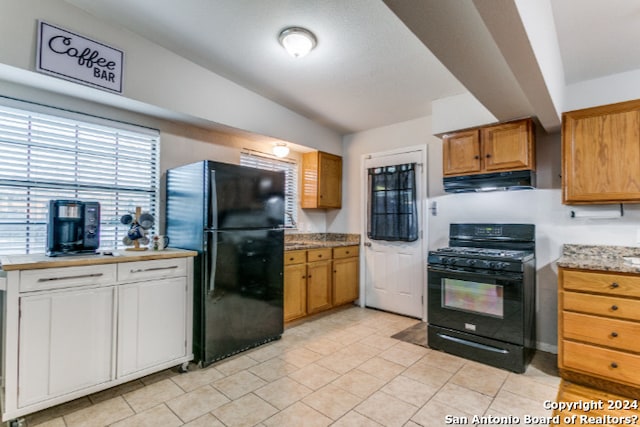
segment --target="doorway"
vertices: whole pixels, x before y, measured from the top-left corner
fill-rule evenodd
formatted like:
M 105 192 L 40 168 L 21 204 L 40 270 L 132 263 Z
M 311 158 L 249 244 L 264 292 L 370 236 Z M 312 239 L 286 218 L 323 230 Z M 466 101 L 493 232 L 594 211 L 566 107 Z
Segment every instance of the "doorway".
M 427 149 L 426 145 L 366 155 L 363 159 L 363 172 L 362 199 L 366 208 L 363 215 L 364 257 L 364 302 L 365 306 L 420 319 L 426 321 L 426 309 L 424 300 L 426 283 L 426 227 Z M 372 222 L 372 197 L 371 174 L 379 173 L 380 170 L 393 172 L 397 169 L 409 168 L 405 165 L 412 165 L 415 178 L 415 204 L 417 227 L 416 231 L 405 235 L 401 233 L 397 239 L 387 233 L 377 233 L 374 219 Z

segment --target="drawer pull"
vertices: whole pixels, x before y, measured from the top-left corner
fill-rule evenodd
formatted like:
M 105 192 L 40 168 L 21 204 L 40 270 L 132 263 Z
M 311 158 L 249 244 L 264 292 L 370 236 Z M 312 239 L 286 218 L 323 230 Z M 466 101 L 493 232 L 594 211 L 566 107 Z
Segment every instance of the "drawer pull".
M 618 310 L 618 306 L 616 305 L 612 305 L 611 309 L 614 311 Z
M 94 274 L 90 274 L 71 276 L 58 277 L 46 278 L 42 278 L 38 279 L 38 282 L 42 282 L 57 281 L 62 280 L 79 279 L 97 277 L 103 276 L 103 273 L 92 273 Z
M 130 273 L 138 273 L 154 271 L 166 270 L 175 269 L 179 267 L 175 264 L 174 266 L 164 267 L 156 267 L 144 269 L 132 269 L 131 268 Z
M 615 282 L 613 282 L 610 287 L 613 289 L 618 288 L 619 286 L 619 284 Z
M 348 254 L 346 255 L 350 254 L 350 251 L 345 251 L 345 254 Z
M 614 368 L 618 368 L 618 364 L 616 362 L 612 362 L 610 365 L 610 367 L 616 369 Z
M 616 332 L 612 332 L 611 335 L 611 337 L 615 338 L 618 337 L 618 333 Z
M 296 259 L 294 257 L 290 257 L 289 259 L 290 261 L 294 261 Z

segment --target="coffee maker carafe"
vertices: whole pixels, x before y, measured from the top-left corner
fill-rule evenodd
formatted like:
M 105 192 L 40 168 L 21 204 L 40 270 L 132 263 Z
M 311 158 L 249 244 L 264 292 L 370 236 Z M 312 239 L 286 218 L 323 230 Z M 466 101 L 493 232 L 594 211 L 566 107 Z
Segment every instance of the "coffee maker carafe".
M 49 204 L 49 216 L 47 234 L 47 244 L 46 255 L 51 256 L 73 255 L 91 253 L 95 253 L 99 246 L 100 222 L 100 206 L 98 202 L 84 202 L 76 200 L 51 200 Z

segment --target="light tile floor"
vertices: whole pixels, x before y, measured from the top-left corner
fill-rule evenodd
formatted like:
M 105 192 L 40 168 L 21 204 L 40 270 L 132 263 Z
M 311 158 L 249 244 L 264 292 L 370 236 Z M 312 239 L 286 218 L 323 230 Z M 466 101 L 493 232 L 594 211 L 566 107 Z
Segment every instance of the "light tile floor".
M 202 369 L 192 366 L 188 373 L 181 374 L 174 370 L 168 370 L 80 399 L 27 416 L 27 426 L 55 427 L 126 426 L 275 426 L 279 427 L 322 426 L 441 426 L 457 423 L 474 425 L 473 416 L 507 417 L 498 424 L 506 426 L 526 423 L 524 416 L 547 417 L 552 413 L 543 407 L 544 400 L 555 400 L 559 384 L 554 355 L 539 352 L 525 374 L 516 374 L 391 338 L 395 334 L 415 324 L 417 320 L 375 310 L 350 307 L 287 328 L 281 340 L 273 342 Z

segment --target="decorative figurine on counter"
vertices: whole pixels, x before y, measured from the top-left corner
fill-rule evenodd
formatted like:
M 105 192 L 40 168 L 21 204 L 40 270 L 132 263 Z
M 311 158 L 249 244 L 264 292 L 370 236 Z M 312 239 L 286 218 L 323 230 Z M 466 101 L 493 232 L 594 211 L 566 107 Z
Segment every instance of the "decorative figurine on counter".
M 148 237 L 148 230 L 152 228 L 154 223 L 154 217 L 150 214 L 146 212 L 144 213 L 141 212 L 141 207 L 136 207 L 135 217 L 130 214 L 126 214 L 121 217 L 121 223 L 130 226 L 126 236 L 122 240 L 126 246 L 134 246 L 125 249 L 129 251 L 143 251 L 149 249 L 146 247 L 150 241 Z

